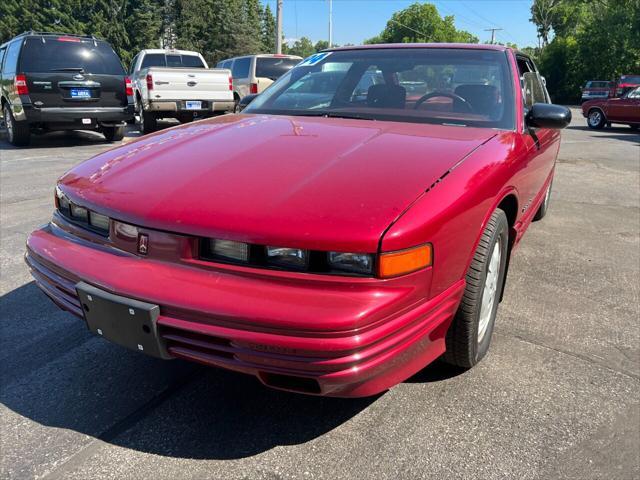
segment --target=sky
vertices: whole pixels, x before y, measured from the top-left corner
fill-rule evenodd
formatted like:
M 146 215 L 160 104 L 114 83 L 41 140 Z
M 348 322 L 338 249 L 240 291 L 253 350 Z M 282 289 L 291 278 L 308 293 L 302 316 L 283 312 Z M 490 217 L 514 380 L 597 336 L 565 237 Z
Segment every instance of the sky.
M 491 33 L 483 30 L 487 28 L 504 28 L 496 33 L 496 41 L 517 43 L 518 47 L 534 46 L 537 42 L 535 26 L 529 22 L 532 0 L 428 0 L 435 5 L 442 16 L 451 15 L 455 17 L 456 28 L 471 32 L 483 42 L 490 40 Z M 394 12 L 404 9 L 419 0 L 333 0 L 333 40 L 335 44 L 358 44 L 380 33 Z M 283 26 L 285 38 L 288 42 L 306 36 L 314 42 L 328 39 L 328 0 L 283 0 Z M 269 4 L 275 15 L 277 0 L 262 0 L 264 4 Z

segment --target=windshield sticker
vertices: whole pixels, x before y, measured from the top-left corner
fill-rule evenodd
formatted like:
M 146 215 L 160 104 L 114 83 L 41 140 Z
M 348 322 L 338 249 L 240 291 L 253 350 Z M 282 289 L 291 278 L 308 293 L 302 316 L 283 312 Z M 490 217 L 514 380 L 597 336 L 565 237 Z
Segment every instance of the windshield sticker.
M 298 64 L 297 66 L 311 66 L 315 65 L 323 60 L 331 54 L 333 52 L 325 52 L 321 53 L 317 53 L 308 57 Z

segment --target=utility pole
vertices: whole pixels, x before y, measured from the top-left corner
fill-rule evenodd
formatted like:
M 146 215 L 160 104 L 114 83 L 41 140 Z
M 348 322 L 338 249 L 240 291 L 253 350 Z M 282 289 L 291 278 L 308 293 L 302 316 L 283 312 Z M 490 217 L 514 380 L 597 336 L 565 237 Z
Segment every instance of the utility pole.
M 488 29 L 484 29 L 484 31 L 491 31 L 491 44 L 495 44 L 495 32 L 503 30 L 502 28 L 490 28 Z
M 282 39 L 283 35 L 282 30 L 282 18 L 283 0 L 277 0 L 276 24 L 276 54 L 282 54 Z
M 332 16 L 332 0 L 328 0 L 329 6 L 329 24 L 328 41 L 328 45 L 330 49 L 332 46 L 333 27 Z

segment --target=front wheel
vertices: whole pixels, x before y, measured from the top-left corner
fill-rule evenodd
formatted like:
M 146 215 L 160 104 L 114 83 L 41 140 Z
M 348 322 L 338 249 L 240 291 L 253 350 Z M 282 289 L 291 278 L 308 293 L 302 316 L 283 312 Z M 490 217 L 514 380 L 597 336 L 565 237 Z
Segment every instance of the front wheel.
M 465 368 L 473 367 L 485 356 L 489 348 L 506 268 L 508 247 L 508 223 L 505 213 L 497 208 L 492 215 L 483 233 L 466 276 L 466 285 L 463 297 L 446 336 L 446 351 L 443 358 L 446 363 Z
M 593 129 L 603 129 L 606 123 L 606 119 L 604 115 L 601 110 L 596 109 L 592 109 L 588 114 L 587 122 L 589 127 Z

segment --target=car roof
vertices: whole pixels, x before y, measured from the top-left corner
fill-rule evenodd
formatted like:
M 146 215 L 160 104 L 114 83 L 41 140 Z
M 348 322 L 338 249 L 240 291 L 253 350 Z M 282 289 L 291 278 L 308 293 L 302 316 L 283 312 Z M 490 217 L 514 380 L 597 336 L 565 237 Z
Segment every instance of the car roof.
M 487 50 L 502 51 L 511 50 L 511 48 L 502 45 L 484 44 L 456 43 L 391 43 L 387 44 L 372 44 L 353 46 L 348 46 L 336 47 L 322 51 L 361 50 L 370 49 L 378 49 L 421 48 L 446 49 L 459 49 L 482 50 Z

